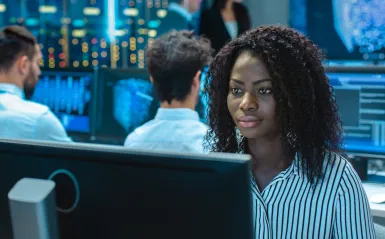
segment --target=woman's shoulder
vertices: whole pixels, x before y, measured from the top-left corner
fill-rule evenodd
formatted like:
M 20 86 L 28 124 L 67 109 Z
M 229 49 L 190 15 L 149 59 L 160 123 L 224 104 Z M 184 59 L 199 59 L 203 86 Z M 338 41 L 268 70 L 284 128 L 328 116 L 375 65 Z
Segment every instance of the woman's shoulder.
M 327 178 L 328 181 L 332 180 L 334 184 L 338 184 L 339 191 L 342 187 L 346 187 L 346 185 L 361 185 L 361 181 L 358 175 L 353 167 L 349 161 L 339 154 L 332 152 L 328 152 L 326 156 L 325 155 L 325 160 L 323 170 L 324 182 Z
M 337 153 L 329 151 L 328 150 L 325 154 L 325 156 L 323 166 L 323 174 L 329 174 L 334 172 L 342 176 L 347 169 L 347 167 L 351 166 L 348 160 L 341 155 Z

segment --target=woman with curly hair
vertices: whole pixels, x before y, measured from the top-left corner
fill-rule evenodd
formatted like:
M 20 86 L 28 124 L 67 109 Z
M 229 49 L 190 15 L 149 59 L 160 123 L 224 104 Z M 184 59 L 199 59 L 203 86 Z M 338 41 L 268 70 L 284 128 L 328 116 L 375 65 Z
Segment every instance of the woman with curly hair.
M 210 129 L 206 138 L 207 145 L 211 151 L 218 152 L 246 153 L 252 155 L 251 170 L 255 238 L 375 238 L 372 217 L 367 198 L 359 178 L 350 164 L 336 153 L 341 145 L 342 128 L 332 88 L 329 84 L 322 63 L 320 50 L 308 39 L 293 29 L 275 26 L 262 26 L 246 33 L 224 46 L 215 58 L 210 66 L 206 88 L 209 98 L 209 121 Z

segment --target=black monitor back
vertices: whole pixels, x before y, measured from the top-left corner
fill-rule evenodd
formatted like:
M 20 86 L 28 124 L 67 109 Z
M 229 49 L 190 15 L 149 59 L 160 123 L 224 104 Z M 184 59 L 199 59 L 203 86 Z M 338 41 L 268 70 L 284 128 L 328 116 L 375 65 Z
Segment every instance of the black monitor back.
M 1 193 L 0 204 L 0 238 L 11 238 L 11 224 L 9 214 L 7 194 L 17 181 L 24 177 L 47 179 L 52 175 L 56 183 L 56 193 L 59 224 L 61 239 L 88 238 L 214 238 L 252 238 L 252 219 L 249 157 L 245 155 L 225 154 L 201 155 L 176 154 L 135 151 L 128 151 L 124 148 L 108 146 L 74 145 L 51 143 L 12 141 L 0 141 L 0 189 Z

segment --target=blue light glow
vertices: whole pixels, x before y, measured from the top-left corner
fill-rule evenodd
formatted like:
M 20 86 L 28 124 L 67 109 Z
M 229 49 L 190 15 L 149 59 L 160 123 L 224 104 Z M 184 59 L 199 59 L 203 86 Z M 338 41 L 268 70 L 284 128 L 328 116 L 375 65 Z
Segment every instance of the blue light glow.
M 116 29 L 115 30 L 116 24 L 116 16 L 115 1 L 113 0 L 107 0 L 108 8 L 107 7 L 108 11 L 107 17 L 108 19 L 108 35 L 111 42 L 115 42 L 116 37 L 115 33 Z
M 73 24 L 74 27 L 84 27 L 85 23 L 84 20 L 76 19 L 78 20 L 73 20 L 72 24 Z
M 151 28 L 158 28 L 160 25 L 160 21 L 154 20 L 148 22 L 148 27 Z
M 38 26 L 39 24 L 39 20 L 34 18 L 30 18 L 26 20 L 26 25 L 29 26 Z

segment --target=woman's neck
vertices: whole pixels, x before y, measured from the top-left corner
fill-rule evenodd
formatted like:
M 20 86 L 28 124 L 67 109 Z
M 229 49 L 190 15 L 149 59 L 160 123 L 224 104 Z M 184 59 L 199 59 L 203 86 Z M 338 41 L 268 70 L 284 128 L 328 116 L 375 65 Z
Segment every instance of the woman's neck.
M 252 160 L 251 165 L 252 169 L 252 173 L 261 192 L 265 189 L 278 174 L 288 168 L 293 161 L 293 157 L 285 154 L 282 145 L 281 140 L 279 136 L 271 139 L 247 139 L 247 145 L 248 153 L 252 154 Z
M 225 22 L 231 21 L 235 21 L 236 19 L 233 7 L 233 2 L 234 1 L 231 0 L 227 1 L 224 7 L 224 8 L 221 9 L 221 13 L 222 17 Z
M 233 1 L 232 0 L 228 0 L 225 5 L 224 10 L 227 11 L 233 11 Z
M 248 139 L 247 144 L 248 150 L 253 157 L 252 165 L 254 170 L 263 170 L 276 171 L 280 172 L 287 168 L 291 163 L 294 157 L 290 155 L 285 155 L 282 145 L 281 140 L 279 136 L 271 139 Z

